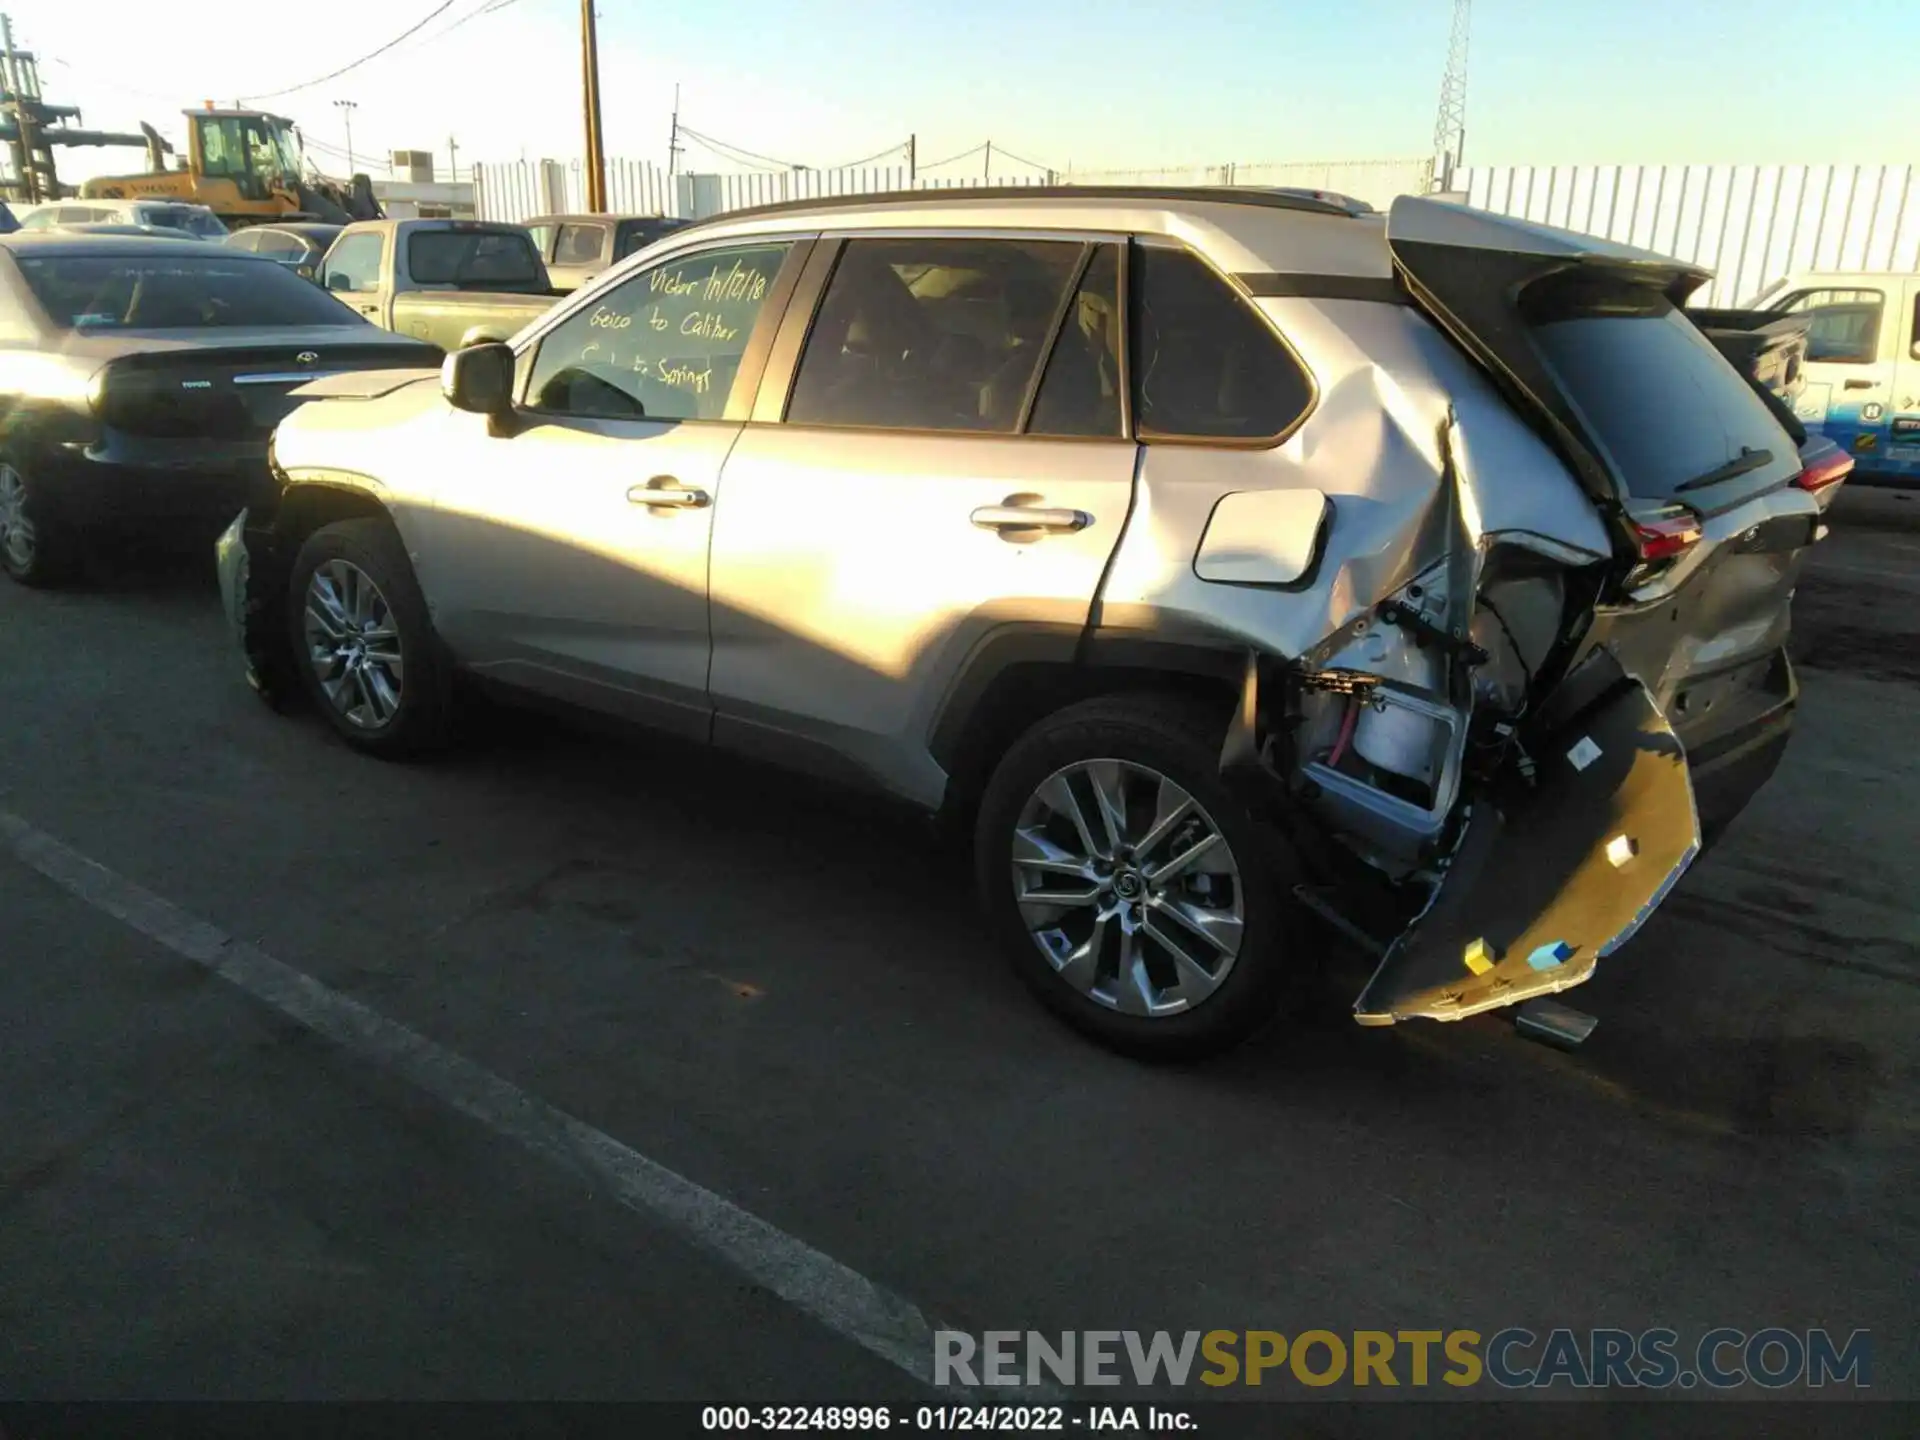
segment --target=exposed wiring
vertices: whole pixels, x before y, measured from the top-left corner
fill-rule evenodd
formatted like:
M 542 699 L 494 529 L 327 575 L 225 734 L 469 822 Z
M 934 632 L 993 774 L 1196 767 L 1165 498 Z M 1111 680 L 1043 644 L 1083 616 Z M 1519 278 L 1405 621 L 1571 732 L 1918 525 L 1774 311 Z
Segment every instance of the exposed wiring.
M 440 4 L 401 34 L 358 59 L 327 74 L 275 92 L 263 92 L 241 98 L 252 100 L 276 98 L 307 90 L 335 79 L 365 64 L 392 49 L 418 32 L 453 6 L 456 0 L 443 0 Z
M 1358 696 L 1349 696 L 1336 742 L 1325 762 L 1329 768 L 1336 768 L 1344 756 L 1355 732 L 1362 703 Z

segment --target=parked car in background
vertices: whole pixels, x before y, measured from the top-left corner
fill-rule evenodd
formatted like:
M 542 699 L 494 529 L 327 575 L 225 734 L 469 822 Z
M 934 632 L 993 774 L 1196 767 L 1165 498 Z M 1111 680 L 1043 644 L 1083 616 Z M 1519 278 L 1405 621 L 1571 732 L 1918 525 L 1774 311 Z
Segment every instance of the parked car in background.
M 1808 346 L 1804 385 L 1794 409 L 1809 431 L 1831 437 L 1855 462 L 1854 483 L 1920 487 L 1920 273 L 1800 272 L 1772 284 L 1748 307 L 1782 317 L 1800 317 L 1808 323 Z
M 1322 192 L 1073 188 L 851 197 L 748 210 L 683 230 L 501 343 L 451 354 L 438 382 L 341 379 L 278 427 L 279 500 L 239 518 L 218 545 L 223 591 L 255 685 L 273 699 L 300 688 L 349 744 L 390 756 L 444 741 L 456 673 L 869 785 L 971 828 L 979 899 L 1010 960 L 1049 1008 L 1110 1046 L 1153 1057 L 1215 1050 L 1248 1034 L 1300 990 L 1314 963 L 1301 922 L 1310 908 L 1389 943 L 1354 1008 L 1361 1024 L 1456 1018 L 1578 985 L 1630 935 L 1778 764 L 1797 700 L 1785 646 L 1794 581 L 1820 516 L 1775 413 L 1676 305 L 1707 277 L 1681 261 L 1420 197 L 1396 200 L 1389 218 Z
M 166 200 L 65 200 L 38 204 L 21 221 L 22 229 L 35 230 L 87 224 L 127 224 L 164 227 L 185 230 L 202 239 L 219 240 L 228 233 L 226 225 L 206 206 L 186 202 Z
M 687 225 L 689 221 L 657 215 L 617 215 L 573 214 L 539 216 L 525 222 L 556 290 L 571 294 L 620 260 Z
M 1690 307 L 1687 313 L 1736 368 L 1741 370 L 1798 448 L 1802 466 L 1795 483 L 1812 494 L 1823 511 L 1830 508 L 1841 486 L 1856 466 L 1852 456 L 1833 439 L 1817 431 L 1809 432 L 1797 413 L 1805 394 L 1812 317 L 1804 313 Z
M 0 435 L 0 569 L 22 584 L 50 584 L 73 575 L 86 538 L 106 532 L 147 533 L 154 525 L 201 527 L 214 534 L 235 512 L 272 491 L 265 456 L 272 426 L 295 405 L 290 393 L 304 382 L 342 370 L 434 366 L 438 351 L 376 329 L 278 266 L 211 246 L 148 238 L 75 235 L 54 231 L 0 236 L 0 396 L 8 421 Z
M 128 224 L 102 222 L 59 226 L 50 231 L 34 232 L 80 235 L 114 235 L 194 242 L 198 244 L 211 243 L 205 238 L 188 231 L 164 226 Z
M 302 223 L 250 226 L 229 235 L 224 242 L 228 247 L 274 260 L 305 279 L 318 282 L 321 263 L 328 249 L 344 228 L 340 224 Z
M 402 219 L 362 222 L 344 228 L 328 250 L 319 272 L 323 287 L 374 324 L 452 350 L 479 340 L 505 340 L 551 308 L 557 296 L 531 238 L 523 227 L 501 223 L 442 219 Z

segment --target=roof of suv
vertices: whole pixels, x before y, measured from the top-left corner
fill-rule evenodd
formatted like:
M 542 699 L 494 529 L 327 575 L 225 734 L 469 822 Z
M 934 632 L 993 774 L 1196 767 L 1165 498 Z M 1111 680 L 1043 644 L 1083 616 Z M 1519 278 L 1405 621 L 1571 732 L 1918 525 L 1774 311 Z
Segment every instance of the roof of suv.
M 822 231 L 951 227 L 1104 231 L 1163 235 L 1193 245 L 1230 273 L 1307 273 L 1387 279 L 1393 273 L 1384 237 L 1384 217 L 1361 202 L 1326 192 L 1228 187 L 1036 186 L 894 192 L 817 198 L 729 211 L 678 232 L 677 238 L 690 238 L 695 232 L 757 234 L 792 232 L 797 222 Z

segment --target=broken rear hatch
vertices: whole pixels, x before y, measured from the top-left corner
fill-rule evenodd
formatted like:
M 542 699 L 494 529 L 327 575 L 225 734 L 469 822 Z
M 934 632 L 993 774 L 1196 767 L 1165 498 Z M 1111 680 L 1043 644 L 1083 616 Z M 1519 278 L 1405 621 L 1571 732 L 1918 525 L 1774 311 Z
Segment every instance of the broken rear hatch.
M 1660 255 L 1411 196 L 1394 203 L 1387 232 L 1398 275 L 1419 306 L 1483 366 L 1571 469 L 1607 523 L 1616 564 L 1597 607 L 1573 617 L 1558 677 L 1544 677 L 1531 709 L 1515 726 L 1499 768 L 1466 803 L 1428 906 L 1389 948 L 1354 1007 L 1361 1023 L 1455 1018 L 1578 985 L 1635 932 L 1701 851 L 1702 818 L 1695 792 L 1696 754 L 1784 734 L 1794 697 L 1783 648 L 1801 552 L 1815 538 L 1818 507 L 1801 487 L 1798 450 L 1762 400 L 1680 307 L 1708 273 Z M 1752 789 L 1729 798 L 1736 812 Z

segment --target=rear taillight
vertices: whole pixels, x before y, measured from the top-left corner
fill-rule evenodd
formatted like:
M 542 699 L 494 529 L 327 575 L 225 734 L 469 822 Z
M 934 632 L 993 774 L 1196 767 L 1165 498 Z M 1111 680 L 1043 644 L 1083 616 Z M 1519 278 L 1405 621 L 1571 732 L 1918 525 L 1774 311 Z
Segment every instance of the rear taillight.
M 1846 479 L 1854 467 L 1854 458 L 1845 451 L 1837 448 L 1808 465 L 1795 477 L 1794 484 L 1811 493 L 1817 493 Z
M 1633 529 L 1641 563 L 1648 564 L 1671 560 L 1685 552 L 1702 539 L 1700 520 L 1690 512 L 1686 513 L 1632 521 Z

